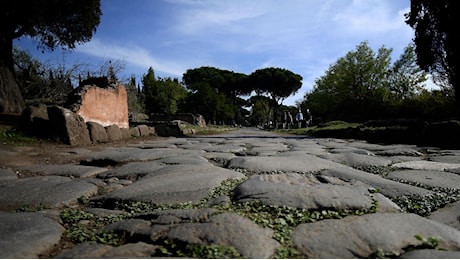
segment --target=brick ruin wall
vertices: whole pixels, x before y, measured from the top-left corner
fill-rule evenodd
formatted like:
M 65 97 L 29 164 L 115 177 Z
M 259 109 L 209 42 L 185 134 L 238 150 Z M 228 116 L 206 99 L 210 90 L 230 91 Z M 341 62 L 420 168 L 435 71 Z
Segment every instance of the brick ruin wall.
M 128 99 L 127 92 L 124 86 L 120 85 L 103 88 L 98 87 L 93 85 L 94 86 L 85 86 L 83 93 L 80 93 L 81 97 L 79 108 L 75 112 L 83 118 L 87 122 L 92 121 L 100 124 L 105 127 L 112 125 L 116 125 L 120 128 L 129 128 L 128 109 Z

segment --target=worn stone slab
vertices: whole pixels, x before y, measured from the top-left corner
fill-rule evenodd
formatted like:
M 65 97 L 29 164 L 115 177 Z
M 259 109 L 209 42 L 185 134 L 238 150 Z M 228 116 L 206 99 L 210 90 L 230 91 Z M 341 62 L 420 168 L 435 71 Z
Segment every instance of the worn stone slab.
M 440 156 L 431 156 L 429 160 L 432 161 L 436 162 L 449 163 L 459 164 L 459 169 L 460 167 L 460 155 L 444 155 Z
M 49 253 L 59 242 L 64 231 L 64 228 L 56 221 L 50 218 L 45 214 L 37 212 L 33 213 L 14 213 L 0 212 L 0 254 L 1 258 L 31 259 L 40 257 L 40 255 Z
M 183 149 L 196 150 L 204 150 L 209 149 L 213 147 L 213 144 L 209 143 L 205 143 L 197 142 L 198 143 L 194 143 L 184 144 L 180 145 L 179 147 Z
M 460 163 L 450 163 L 438 162 L 422 160 L 418 160 L 416 161 L 409 161 L 393 164 L 392 167 L 399 169 L 409 169 L 418 170 L 437 171 L 445 171 L 454 170 L 460 168 Z
M 406 156 L 402 155 L 400 156 L 380 156 L 381 158 L 385 158 L 391 160 L 393 164 L 400 163 L 400 162 L 413 161 L 423 160 L 423 157 L 411 156 Z
M 320 145 L 327 147 L 327 149 L 342 148 L 348 146 L 350 142 L 345 140 L 338 139 L 332 138 L 315 138 L 316 142 Z
M 164 140 L 160 140 L 156 141 L 142 141 L 136 144 L 128 144 L 127 147 L 138 148 L 143 149 L 147 149 L 166 148 L 173 149 L 177 148 L 177 145 L 174 144 L 169 142 L 165 142 Z
M 211 216 L 207 222 L 203 223 L 188 223 L 172 226 L 164 235 L 161 239 L 170 239 L 190 244 L 209 245 L 213 244 L 217 245 L 230 246 L 234 247 L 243 257 L 261 259 L 268 258 L 272 258 L 279 243 L 271 237 L 274 235 L 272 230 L 265 228 L 259 226 L 250 220 L 235 213 L 224 213 Z
M 417 183 L 424 184 L 431 187 L 449 188 L 456 189 L 460 189 L 460 175 L 453 173 L 441 171 L 437 171 L 429 170 L 430 171 L 422 170 L 400 170 L 396 171 L 388 173 L 388 178 L 400 180 L 408 181 L 412 183 Z
M 208 164 L 209 165 L 174 165 L 165 167 L 147 175 L 133 184 L 116 191 L 94 198 L 97 200 L 120 200 L 150 202 L 157 204 L 171 204 L 191 202 L 196 203 L 207 196 L 210 191 L 221 184 L 221 182 L 227 179 L 237 179 L 244 178 L 244 175 L 240 173 Z
M 324 208 L 337 210 L 370 209 L 373 205 L 373 200 L 379 200 L 379 207 L 385 210 L 395 212 L 399 211 L 399 207 L 390 201 L 375 196 L 369 186 L 359 182 L 349 182 L 338 179 L 339 178 L 290 173 L 285 174 L 253 175 L 247 180 L 237 186 L 234 190 L 234 199 L 240 202 L 255 201 L 259 201 L 264 204 L 279 206 L 286 206 L 311 210 L 315 210 Z
M 385 167 L 391 165 L 392 161 L 388 159 L 381 157 L 374 156 L 370 155 L 347 152 L 345 153 L 338 153 L 334 154 L 328 153 L 330 154 L 319 155 L 318 157 L 328 160 L 354 167 L 359 166 L 368 166 Z
M 150 224 L 157 224 L 168 225 L 184 223 L 197 222 L 207 222 L 212 215 L 220 214 L 218 210 L 210 208 L 203 208 L 201 209 L 176 209 L 156 211 L 136 214 L 134 217 L 136 219 L 141 219 L 146 220 L 150 222 Z M 115 231 L 120 231 L 120 230 L 134 233 L 135 230 L 125 229 L 123 228 L 129 228 L 129 226 L 122 223 L 119 224 L 115 223 L 110 228 Z M 139 222 L 135 225 L 137 226 L 143 222 Z
M 222 167 L 226 167 L 229 161 L 234 158 L 236 157 L 236 155 L 232 153 L 226 153 L 214 152 L 211 152 L 203 154 L 203 157 L 208 159 L 208 161 L 214 164 L 218 165 Z
M 420 249 L 418 250 L 414 250 L 407 253 L 403 254 L 397 258 L 404 259 L 460 259 L 460 251 L 447 251 L 435 249 Z
M 327 153 L 327 151 L 326 147 L 322 146 L 322 145 L 306 143 L 301 143 L 293 145 L 292 144 L 291 152 L 300 152 L 312 155 L 321 155 Z M 289 153 L 290 152 L 286 152 L 282 154 Z
M 378 175 L 355 169 L 351 168 L 336 168 L 334 169 L 329 169 L 321 172 L 321 175 L 334 177 L 341 178 L 348 180 L 358 180 L 371 186 L 375 188 L 380 193 L 388 197 L 392 198 L 396 198 L 401 196 L 418 195 L 424 196 L 433 193 L 429 190 L 402 183 L 384 178 Z
M 85 242 L 87 243 L 80 244 L 70 249 L 64 251 L 55 257 L 61 259 L 121 259 L 151 258 L 152 255 L 154 255 L 159 246 L 149 244 L 142 242 L 133 243 L 129 243 L 115 247 L 109 245 L 90 243 L 92 242 Z
M 135 161 L 150 161 L 177 155 L 187 153 L 187 150 L 174 149 L 170 148 L 146 149 L 142 149 L 127 147 L 123 148 L 116 148 L 104 150 L 105 151 L 94 152 L 86 156 L 86 158 L 81 161 L 82 164 L 89 165 L 97 165 L 106 162 L 123 163 Z
M 250 150 L 256 152 L 261 155 L 267 154 L 274 154 L 282 152 L 289 151 L 290 147 L 285 143 L 284 144 L 284 139 L 278 139 L 276 140 L 256 140 L 253 142 L 248 143 L 247 147 L 248 146 Z
M 374 151 L 374 154 L 380 156 L 421 156 L 425 155 L 421 152 L 420 152 L 416 146 L 402 145 L 386 145 L 388 146 L 384 146 L 380 147 L 383 149 Z
M 99 177 L 109 178 L 116 177 L 121 179 L 125 179 L 135 181 L 140 178 L 146 175 L 154 172 L 166 166 L 161 163 L 162 162 L 156 161 L 148 161 L 146 162 L 132 162 L 121 165 L 99 175 Z
M 347 146 L 355 148 L 367 150 L 371 152 L 386 149 L 384 148 L 389 146 L 381 145 L 382 144 L 368 143 L 367 141 L 359 140 L 353 140 L 347 144 Z
M 326 169 L 335 168 L 345 167 L 344 165 L 333 162 L 311 155 L 306 154 L 305 156 L 293 157 L 272 156 L 268 157 L 236 157 L 230 161 L 228 167 L 231 168 L 240 168 L 247 169 L 253 171 L 269 172 L 274 171 L 283 171 L 287 172 L 291 171 L 298 172 L 314 172 Z
M 0 168 L 0 182 L 3 181 L 5 181 L 17 179 L 17 176 L 14 170 L 8 168 L 4 169 L 5 168 Z
M 88 182 L 75 180 L 66 177 L 56 176 L 36 176 L 38 177 L 23 178 L 2 183 L 0 187 L 0 208 L 5 209 L 13 209 L 27 205 L 34 206 L 45 206 L 58 207 L 71 205 L 77 203 L 78 199 L 83 196 L 89 197 L 97 193 L 97 186 Z
M 237 144 L 217 144 L 210 147 L 205 150 L 207 152 L 221 152 L 234 153 L 241 152 L 246 150 L 246 148 Z
M 281 145 L 277 146 L 264 146 L 252 147 L 250 150 L 250 152 L 259 156 L 270 156 L 279 154 L 281 152 L 287 151 L 290 149 L 285 145 Z
M 209 161 L 205 158 L 203 157 L 204 153 L 194 153 L 192 150 L 190 153 L 178 155 L 179 156 L 173 156 L 160 159 L 158 161 L 166 165 L 183 164 L 209 164 Z
M 442 208 L 438 209 L 430 214 L 427 218 L 436 221 L 443 223 L 457 229 L 458 230 L 460 230 L 460 201 L 451 204 L 449 204 Z
M 341 219 L 324 220 L 313 223 L 300 225 L 293 231 L 293 240 L 299 250 L 309 258 L 368 258 L 378 251 L 403 253 L 405 248 L 412 246 L 420 246 L 422 241 L 417 240 L 415 236 L 418 235 L 427 238 L 433 237 L 440 238 L 440 247 L 449 250 L 455 251 L 460 249 L 460 231 L 446 225 L 419 216 L 414 214 L 404 213 L 377 213 L 358 216 L 351 216 Z
M 104 172 L 109 169 L 102 167 L 89 166 L 79 165 L 67 164 L 65 165 L 30 165 L 19 167 L 18 168 L 19 171 L 23 171 L 41 174 L 48 175 L 53 175 L 78 178 L 83 178 L 92 177 L 96 175 Z
M 363 155 L 374 156 L 376 155 L 372 152 L 368 150 L 354 147 L 347 146 L 347 147 L 336 148 L 332 149 L 329 150 L 329 153 L 338 154 L 350 154 L 350 153 Z

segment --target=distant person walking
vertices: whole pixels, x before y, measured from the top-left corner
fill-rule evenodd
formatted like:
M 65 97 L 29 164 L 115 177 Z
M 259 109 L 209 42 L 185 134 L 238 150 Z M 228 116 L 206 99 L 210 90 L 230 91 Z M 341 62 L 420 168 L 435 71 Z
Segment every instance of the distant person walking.
M 296 115 L 296 120 L 298 124 L 298 128 L 301 128 L 302 127 L 302 123 L 304 119 L 303 114 L 300 108 L 298 112 Z
M 289 111 L 285 111 L 284 113 L 283 120 L 284 120 L 283 125 L 283 129 L 290 129 L 290 127 L 293 121 L 293 118 L 290 112 Z
M 312 115 L 309 109 L 307 109 L 306 114 L 306 123 L 307 127 L 312 125 Z

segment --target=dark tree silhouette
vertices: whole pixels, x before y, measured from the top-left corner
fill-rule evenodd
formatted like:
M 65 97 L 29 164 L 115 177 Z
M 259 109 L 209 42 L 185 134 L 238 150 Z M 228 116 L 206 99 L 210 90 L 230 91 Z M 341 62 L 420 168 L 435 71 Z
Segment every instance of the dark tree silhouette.
M 302 84 L 302 77 L 288 70 L 280 68 L 275 68 L 271 67 L 269 68 L 259 69 L 249 75 L 249 83 L 253 88 L 258 95 L 267 94 L 272 101 L 271 103 L 273 106 L 275 127 L 277 124 L 277 114 L 278 108 L 282 103 L 284 99 L 295 93 L 301 88 Z
M 73 49 L 79 43 L 87 42 L 91 39 L 99 24 L 102 13 L 100 9 L 100 0 L 16 0 L 12 1 L 0 1 L 0 15 L 2 18 L 0 25 L 0 112 L 13 113 L 21 113 L 24 106 L 24 102 L 22 98 L 16 81 L 13 73 L 13 40 L 24 36 L 28 36 L 35 39 L 40 43 L 38 47 L 43 50 L 48 49 L 53 50 L 59 46 L 64 48 Z
M 460 74 L 459 70 L 460 66 L 460 32 L 455 25 L 459 23 L 460 19 L 459 13 L 460 11 L 460 4 L 458 0 L 411 0 L 410 12 L 406 14 L 406 23 L 412 27 L 415 31 L 415 35 L 414 42 L 416 47 L 417 59 L 418 65 L 424 70 L 432 74 L 435 82 L 444 87 L 452 87 L 455 93 L 458 112 L 460 112 Z

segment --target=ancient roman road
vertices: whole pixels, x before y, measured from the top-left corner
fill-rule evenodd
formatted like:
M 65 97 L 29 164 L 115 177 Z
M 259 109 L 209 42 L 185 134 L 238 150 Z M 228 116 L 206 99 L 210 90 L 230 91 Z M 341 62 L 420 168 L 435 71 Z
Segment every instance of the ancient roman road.
M 250 258 L 363 258 L 386 257 L 419 258 L 460 258 L 460 150 L 442 150 L 435 147 L 419 147 L 411 145 L 384 145 L 368 143 L 364 141 L 282 135 L 253 128 L 243 128 L 217 135 L 171 138 L 135 143 L 123 147 L 117 146 L 97 150 L 69 147 L 54 156 L 79 158 L 74 163 L 58 164 L 30 164 L 18 162 L 14 166 L 0 167 L 0 257 L 5 258 L 143 258 L 147 257 Z M 0 150 L 1 156 L 15 151 Z

